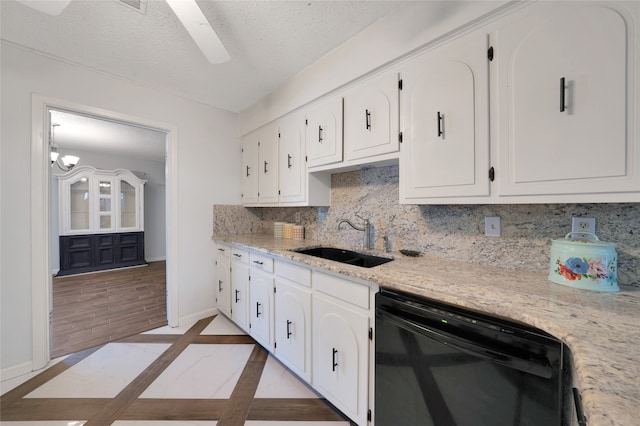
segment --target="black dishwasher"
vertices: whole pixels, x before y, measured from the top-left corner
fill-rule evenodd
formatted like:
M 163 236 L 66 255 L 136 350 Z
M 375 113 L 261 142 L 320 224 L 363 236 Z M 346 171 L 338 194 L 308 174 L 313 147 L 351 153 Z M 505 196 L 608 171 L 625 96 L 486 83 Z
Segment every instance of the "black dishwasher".
M 563 345 L 559 340 L 537 329 L 398 292 L 383 289 L 376 296 L 375 391 L 375 426 L 420 425 L 449 426 L 492 426 L 511 425 L 551 426 L 563 424 Z

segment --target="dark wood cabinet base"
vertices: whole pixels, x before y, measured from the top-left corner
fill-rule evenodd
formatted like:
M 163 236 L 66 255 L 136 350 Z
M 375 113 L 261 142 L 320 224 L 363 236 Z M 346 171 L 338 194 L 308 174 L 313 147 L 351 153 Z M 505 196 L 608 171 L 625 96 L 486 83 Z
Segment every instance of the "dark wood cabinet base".
M 60 270 L 56 276 L 61 276 L 126 267 L 143 265 L 147 264 L 144 257 L 144 232 L 132 232 L 130 233 L 98 234 L 65 236 L 59 236 L 60 250 Z

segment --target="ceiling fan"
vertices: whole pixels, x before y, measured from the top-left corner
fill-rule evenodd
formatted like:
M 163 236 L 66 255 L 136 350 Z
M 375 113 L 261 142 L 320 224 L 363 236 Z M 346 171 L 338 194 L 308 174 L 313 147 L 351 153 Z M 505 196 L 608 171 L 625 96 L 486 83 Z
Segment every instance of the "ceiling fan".
M 209 62 L 213 64 L 219 64 L 230 60 L 230 56 L 221 41 L 197 4 L 195 0 L 165 0 L 193 39 Z M 47 14 L 57 16 L 67 7 L 71 0 L 50 0 L 46 1 L 38 0 L 16 0 L 19 2 L 31 8 Z

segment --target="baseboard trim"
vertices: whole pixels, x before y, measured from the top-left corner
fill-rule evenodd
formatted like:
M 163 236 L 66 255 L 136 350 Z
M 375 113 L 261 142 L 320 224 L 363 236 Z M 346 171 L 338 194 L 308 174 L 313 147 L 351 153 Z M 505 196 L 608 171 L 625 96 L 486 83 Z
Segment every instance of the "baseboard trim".
M 194 323 L 202 319 L 215 315 L 219 313 L 219 311 L 217 307 L 209 309 L 200 312 L 185 316 L 179 318 L 179 324 L 187 324 Z
M 33 363 L 30 361 L 23 363 L 0 370 L 0 381 L 4 381 L 12 379 L 33 372 Z
M 148 262 L 165 261 L 166 261 L 166 256 L 161 256 L 163 257 L 147 258 L 145 259 L 147 263 Z

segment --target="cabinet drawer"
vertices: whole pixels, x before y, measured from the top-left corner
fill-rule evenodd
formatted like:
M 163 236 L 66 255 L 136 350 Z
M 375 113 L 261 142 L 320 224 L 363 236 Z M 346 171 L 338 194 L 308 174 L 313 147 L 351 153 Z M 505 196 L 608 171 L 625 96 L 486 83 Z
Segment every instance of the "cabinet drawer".
M 369 309 L 369 286 L 346 280 L 335 276 L 317 272 L 314 272 L 313 279 L 314 288 L 320 292 L 354 305 L 365 309 Z
M 269 273 L 273 273 L 273 259 L 268 256 L 256 253 L 250 252 L 250 266 L 253 268 L 262 270 Z
M 249 264 L 249 252 L 246 250 L 241 249 L 233 247 L 231 249 L 231 259 L 245 264 Z
M 216 253 L 218 256 L 222 256 L 229 257 L 231 254 L 231 249 L 230 245 L 223 243 L 216 243 Z
M 280 276 L 297 283 L 306 287 L 311 287 L 311 270 L 305 267 L 300 266 L 287 262 L 275 261 L 275 273 Z

